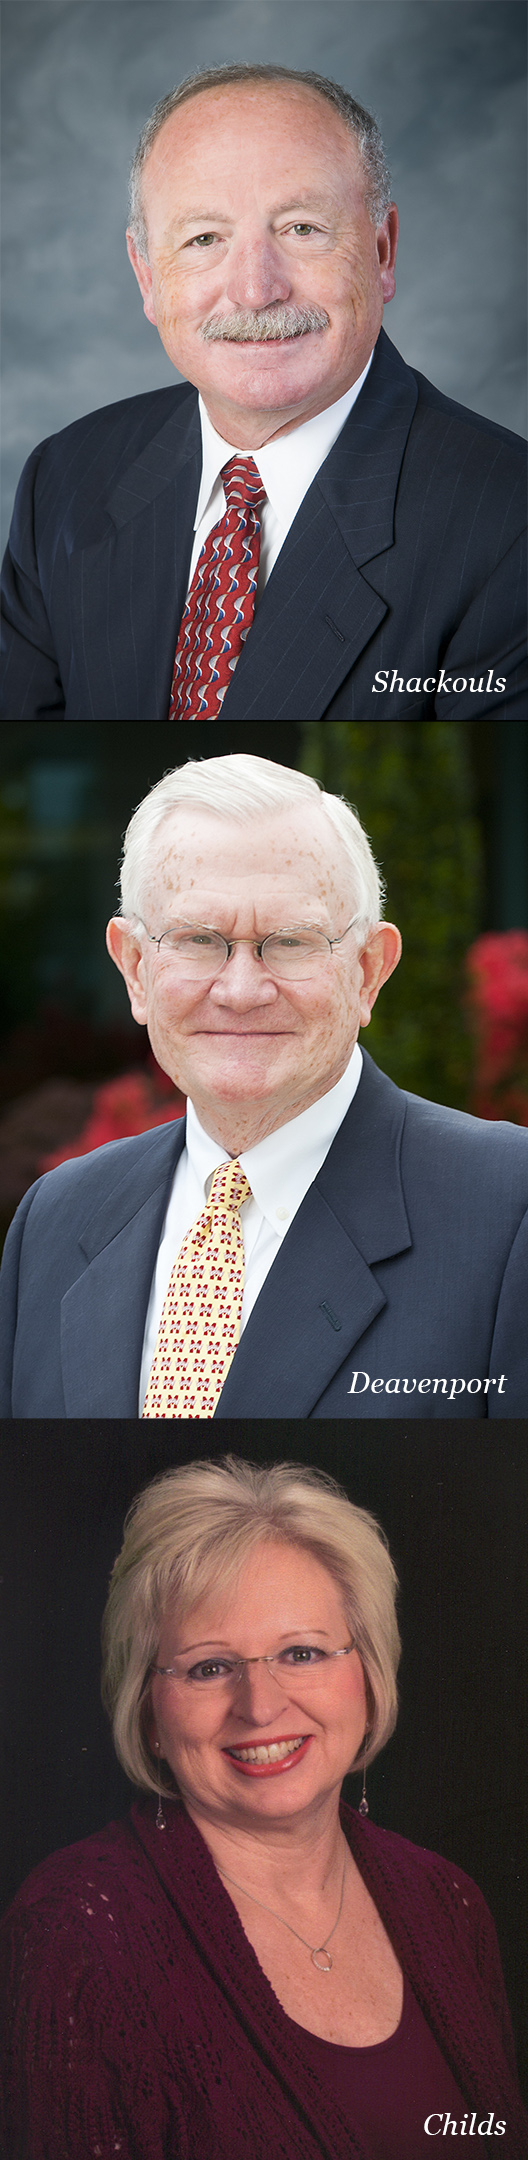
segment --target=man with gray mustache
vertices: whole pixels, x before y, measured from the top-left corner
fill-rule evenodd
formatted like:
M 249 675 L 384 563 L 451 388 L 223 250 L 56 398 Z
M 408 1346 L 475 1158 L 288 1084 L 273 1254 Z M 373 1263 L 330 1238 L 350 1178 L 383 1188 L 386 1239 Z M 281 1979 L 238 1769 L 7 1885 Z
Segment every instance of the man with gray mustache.
M 4 717 L 164 719 L 174 722 L 368 717 L 521 717 L 526 689 L 523 603 L 524 446 L 517 437 L 448 400 L 405 363 L 382 330 L 383 309 L 394 294 L 398 220 L 378 125 L 345 89 L 322 76 L 274 65 L 242 63 L 201 70 L 160 101 L 143 130 L 132 166 L 127 247 L 147 314 L 183 383 L 91 414 L 36 449 L 21 478 L 4 574 L 6 657 Z

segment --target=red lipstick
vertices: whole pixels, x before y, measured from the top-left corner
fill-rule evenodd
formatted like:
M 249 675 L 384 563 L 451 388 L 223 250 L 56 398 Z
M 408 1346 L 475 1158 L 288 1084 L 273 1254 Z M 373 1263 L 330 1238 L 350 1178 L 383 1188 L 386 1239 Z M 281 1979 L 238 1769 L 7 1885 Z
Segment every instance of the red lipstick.
M 241 1759 L 241 1755 L 228 1748 L 222 1750 L 238 1773 L 254 1778 L 263 1778 L 275 1776 L 290 1770 L 305 1757 L 312 1737 L 311 1733 L 304 1736 L 292 1734 L 279 1736 L 275 1739 L 264 1742 L 248 1742 L 240 1744 L 246 1757 L 250 1752 L 255 1755 L 263 1749 L 284 1748 L 291 1742 L 291 1751 L 271 1760 L 252 1761 Z

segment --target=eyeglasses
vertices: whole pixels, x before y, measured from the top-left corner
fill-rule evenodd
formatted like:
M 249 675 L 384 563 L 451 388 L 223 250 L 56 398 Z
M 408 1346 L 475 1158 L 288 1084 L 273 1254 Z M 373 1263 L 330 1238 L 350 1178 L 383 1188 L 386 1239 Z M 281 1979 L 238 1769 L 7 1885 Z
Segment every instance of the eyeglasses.
M 221 1656 L 213 1654 L 194 1663 L 186 1652 L 176 1656 L 171 1667 L 151 1666 L 152 1672 L 173 1678 L 199 1693 L 207 1690 L 218 1693 L 234 1691 L 239 1684 L 246 1669 L 262 1662 L 284 1689 L 310 1693 L 324 1684 L 328 1666 L 333 1660 L 349 1655 L 356 1645 L 354 1641 L 330 1653 L 310 1644 L 292 1644 L 270 1655 L 246 1659 L 229 1652 Z
M 184 924 L 167 929 L 158 939 L 145 928 L 148 939 L 156 944 L 159 953 L 180 979 L 212 981 L 225 967 L 236 945 L 246 943 L 263 963 L 269 973 L 280 980 L 305 980 L 316 974 L 321 964 L 344 939 L 360 918 L 357 914 L 339 938 L 331 939 L 319 930 L 286 929 L 268 935 L 261 941 L 246 939 L 229 940 L 210 926 Z

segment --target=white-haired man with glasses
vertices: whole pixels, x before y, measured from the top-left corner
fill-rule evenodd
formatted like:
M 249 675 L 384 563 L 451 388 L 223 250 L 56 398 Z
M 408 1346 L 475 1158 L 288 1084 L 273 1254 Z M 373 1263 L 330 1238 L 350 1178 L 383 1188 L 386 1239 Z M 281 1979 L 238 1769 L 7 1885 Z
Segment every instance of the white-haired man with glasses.
M 133 815 L 125 840 L 121 912 L 108 924 L 107 946 L 125 980 L 135 1020 L 146 1027 L 158 1062 L 187 1097 L 187 1119 L 112 1145 L 49 1173 L 26 1195 L 8 1235 L 3 1270 L 3 1414 L 7 1416 L 277 1417 L 508 1416 L 525 1413 L 527 1396 L 528 1136 L 517 1127 L 491 1125 L 405 1094 L 380 1072 L 358 1042 L 378 993 L 400 959 L 400 931 L 383 919 L 380 880 L 366 834 L 353 810 L 305 775 L 246 754 L 190 762 L 159 781 Z

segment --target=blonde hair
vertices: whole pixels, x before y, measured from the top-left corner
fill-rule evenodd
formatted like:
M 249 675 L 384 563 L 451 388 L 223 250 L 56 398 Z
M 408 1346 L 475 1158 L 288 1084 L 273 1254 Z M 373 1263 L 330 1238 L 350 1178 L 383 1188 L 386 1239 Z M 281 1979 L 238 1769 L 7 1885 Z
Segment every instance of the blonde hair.
M 125 834 L 121 875 L 121 915 L 132 922 L 143 921 L 144 886 L 153 844 L 162 821 L 183 805 L 208 810 L 225 819 L 245 823 L 281 810 L 294 810 L 304 803 L 320 805 L 339 839 L 352 868 L 358 910 L 357 937 L 366 937 L 380 920 L 385 890 L 368 839 L 353 808 L 342 798 L 325 792 L 313 777 L 249 753 L 235 753 L 215 758 L 189 761 L 183 766 L 167 773 L 150 791 L 133 814 Z
M 325 1567 L 342 1594 L 347 1621 L 362 1662 L 366 1684 L 370 1733 L 366 1760 L 377 1754 L 393 1732 L 397 1714 L 396 1676 L 401 1648 L 395 1610 L 397 1581 L 384 1534 L 372 1515 L 352 1504 L 334 1478 L 319 1470 L 289 1461 L 262 1467 L 228 1455 L 217 1460 L 192 1462 L 160 1475 L 136 1498 L 126 1517 L 123 1545 L 113 1567 L 103 1625 L 103 1700 L 111 1718 L 116 1753 L 131 1782 L 148 1791 L 158 1790 L 158 1768 L 148 1737 L 149 1678 L 167 1608 L 186 1618 L 195 1606 L 218 1583 L 228 1590 L 255 1549 L 265 1543 L 287 1544 L 313 1555 Z M 161 1788 L 168 1797 L 176 1789 L 165 1769 Z

